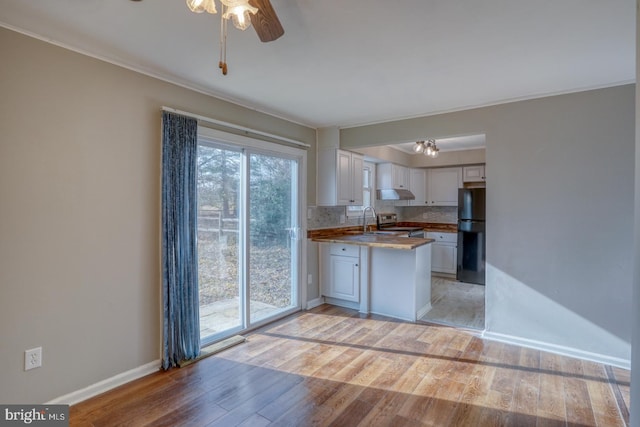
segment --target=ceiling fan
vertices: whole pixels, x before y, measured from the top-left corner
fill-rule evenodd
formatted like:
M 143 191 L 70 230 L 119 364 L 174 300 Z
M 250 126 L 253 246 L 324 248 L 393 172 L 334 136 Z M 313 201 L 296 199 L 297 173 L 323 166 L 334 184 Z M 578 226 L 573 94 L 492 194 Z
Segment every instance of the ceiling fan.
M 227 26 L 227 21 L 231 19 L 235 27 L 239 29 L 244 30 L 252 24 L 259 38 L 263 42 L 268 42 L 276 40 L 284 34 L 284 30 L 269 0 L 220 0 L 221 6 L 221 24 L 220 57 L 219 67 L 222 71 L 223 75 L 227 75 L 226 50 Z M 186 0 L 186 4 L 192 12 L 198 13 L 207 12 L 213 14 L 217 13 L 215 0 Z
M 250 4 L 259 10 L 254 14 L 250 15 L 251 22 L 258 36 L 262 42 L 268 42 L 276 40 L 284 34 L 284 30 L 269 0 L 249 0 Z

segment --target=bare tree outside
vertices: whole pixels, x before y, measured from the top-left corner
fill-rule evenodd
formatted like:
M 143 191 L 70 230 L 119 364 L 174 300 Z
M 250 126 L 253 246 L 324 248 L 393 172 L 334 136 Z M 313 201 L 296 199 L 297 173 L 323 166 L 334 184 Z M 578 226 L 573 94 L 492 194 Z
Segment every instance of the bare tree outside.
M 240 325 L 241 320 L 237 314 L 241 296 L 241 247 L 239 240 L 241 167 L 243 156 L 240 152 L 200 144 L 198 154 L 198 273 L 201 316 L 219 309 L 231 311 L 225 315 L 233 320 L 231 327 Z M 250 156 L 249 191 L 249 245 L 248 249 L 250 309 L 251 321 L 258 320 L 271 312 L 292 306 L 291 253 L 291 241 L 289 233 L 291 219 L 293 162 L 282 158 L 255 154 Z M 217 327 L 209 325 L 207 330 L 217 332 Z M 265 311 L 266 306 L 274 309 Z

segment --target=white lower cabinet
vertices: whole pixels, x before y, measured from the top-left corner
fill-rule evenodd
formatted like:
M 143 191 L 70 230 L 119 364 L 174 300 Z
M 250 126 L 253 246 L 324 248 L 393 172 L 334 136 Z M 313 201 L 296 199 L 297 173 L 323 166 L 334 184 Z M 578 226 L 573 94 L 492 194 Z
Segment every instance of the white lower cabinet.
M 359 259 L 354 257 L 347 257 L 332 255 L 330 257 L 330 271 L 329 288 L 326 296 L 355 302 L 359 302 Z
M 431 244 L 425 244 L 410 250 L 398 249 L 369 245 L 362 246 L 338 243 L 319 242 L 320 288 L 325 303 L 354 309 L 365 314 L 376 314 L 414 322 L 425 315 L 431 308 Z
M 321 260 L 320 260 L 322 296 L 358 303 L 360 300 L 360 250 L 359 246 L 339 244 L 321 244 Z
M 431 268 L 432 272 L 436 272 L 452 274 L 456 274 L 457 252 L 457 233 L 433 232 L 428 232 L 425 237 L 435 239 L 435 242 L 431 244 L 432 248 L 431 253 L 432 257 L 431 262 Z

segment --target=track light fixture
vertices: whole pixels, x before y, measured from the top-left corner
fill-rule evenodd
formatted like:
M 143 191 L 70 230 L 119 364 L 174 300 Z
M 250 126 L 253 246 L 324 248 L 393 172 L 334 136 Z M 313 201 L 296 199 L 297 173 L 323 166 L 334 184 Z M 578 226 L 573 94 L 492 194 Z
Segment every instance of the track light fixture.
M 439 150 L 434 139 L 430 139 L 426 141 L 417 141 L 413 149 L 417 153 L 422 153 L 427 156 L 434 158 L 438 157 Z

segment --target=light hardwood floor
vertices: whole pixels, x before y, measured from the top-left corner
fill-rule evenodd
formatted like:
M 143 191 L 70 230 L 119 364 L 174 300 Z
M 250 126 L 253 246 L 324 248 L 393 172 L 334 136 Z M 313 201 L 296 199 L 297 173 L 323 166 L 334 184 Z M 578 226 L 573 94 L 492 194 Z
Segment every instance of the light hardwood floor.
M 457 426 L 624 426 L 628 421 L 629 371 L 534 350 L 481 339 L 471 331 L 436 325 L 406 323 L 376 316 L 363 316 L 352 310 L 325 305 L 303 312 L 249 334 L 247 342 L 183 368 L 153 374 L 71 407 L 71 426 L 252 426 Z

